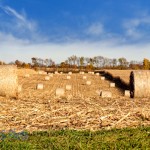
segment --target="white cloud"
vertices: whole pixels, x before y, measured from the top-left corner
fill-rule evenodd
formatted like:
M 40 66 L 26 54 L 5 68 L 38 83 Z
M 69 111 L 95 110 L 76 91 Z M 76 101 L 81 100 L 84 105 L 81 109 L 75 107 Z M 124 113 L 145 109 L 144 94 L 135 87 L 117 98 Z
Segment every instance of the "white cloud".
M 85 34 L 93 35 L 97 36 L 103 34 L 104 32 L 104 27 L 102 23 L 94 23 L 88 27 L 85 32 L 87 33 Z
M 102 56 L 110 58 L 114 58 L 125 57 L 129 60 L 143 60 L 144 57 L 150 56 L 150 44 L 144 45 L 146 44 L 141 44 L 129 45 L 131 44 L 121 45 L 120 43 L 113 40 L 104 40 L 99 42 L 81 41 L 76 41 L 68 43 L 56 43 L 58 44 L 48 42 L 46 43 L 40 43 L 38 44 L 34 43 L 30 43 L 27 41 L 21 40 L 16 38 L 11 35 L 6 35 L 0 34 L 0 38 L 1 40 L 3 36 L 5 37 L 3 41 L 4 42 L 0 41 L 0 51 L 1 55 L 0 56 L 0 60 L 6 61 L 7 62 L 14 61 L 18 59 L 22 61 L 31 62 L 31 58 L 34 57 L 47 58 L 51 58 L 57 62 L 57 63 L 63 61 L 72 55 L 83 56 L 87 57 Z
M 124 21 L 123 26 L 124 27 L 126 36 L 130 37 L 134 39 L 139 39 L 143 37 L 147 34 L 147 32 L 144 27 L 148 27 L 147 26 L 150 28 L 150 16 L 146 15 L 144 16 L 132 19 L 128 19 Z M 142 25 L 143 27 L 141 27 Z

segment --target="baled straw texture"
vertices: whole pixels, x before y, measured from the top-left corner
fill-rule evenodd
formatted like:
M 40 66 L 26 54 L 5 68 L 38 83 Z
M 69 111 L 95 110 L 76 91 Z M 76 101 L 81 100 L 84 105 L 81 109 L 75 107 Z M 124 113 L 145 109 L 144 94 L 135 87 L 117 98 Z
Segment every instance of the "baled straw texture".
M 12 65 L 1 65 L 0 68 L 0 95 L 3 96 L 7 96 L 15 98 L 19 97 L 18 96 L 18 82 L 17 71 L 17 67 Z
M 137 97 L 141 98 L 144 97 L 150 97 L 150 71 L 143 70 L 141 71 L 132 71 L 130 75 L 130 89 L 131 93 L 130 93 L 132 98 Z

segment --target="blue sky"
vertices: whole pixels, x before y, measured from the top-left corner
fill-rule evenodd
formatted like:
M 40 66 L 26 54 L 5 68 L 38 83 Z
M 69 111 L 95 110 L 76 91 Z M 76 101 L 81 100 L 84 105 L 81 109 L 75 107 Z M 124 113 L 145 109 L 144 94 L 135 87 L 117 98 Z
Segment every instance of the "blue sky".
M 141 61 L 145 57 L 150 58 L 150 0 L 43 0 L 0 0 L 0 60 L 8 62 L 18 59 L 24 61 L 30 61 L 32 57 L 51 58 L 57 62 L 60 62 L 72 55 L 91 57 L 99 55 L 106 57 L 113 58 L 125 57 L 129 60 L 137 60 Z

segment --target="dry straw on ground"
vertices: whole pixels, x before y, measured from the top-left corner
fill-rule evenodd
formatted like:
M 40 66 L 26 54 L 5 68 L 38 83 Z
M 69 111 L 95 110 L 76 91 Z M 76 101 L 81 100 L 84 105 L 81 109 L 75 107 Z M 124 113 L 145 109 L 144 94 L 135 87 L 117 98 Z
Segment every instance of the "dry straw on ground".
M 11 129 L 19 131 L 27 130 L 31 132 L 37 130 L 60 129 L 90 130 L 110 129 L 115 127 L 118 128 L 129 127 L 146 126 L 150 125 L 150 98 L 135 98 L 134 100 L 126 97 L 124 97 L 124 93 L 117 88 L 109 88 L 110 81 L 105 80 L 103 81 L 99 78 L 90 74 L 87 74 L 88 79 L 93 83 L 89 86 L 86 85 L 80 74 L 73 74 L 71 80 L 66 80 L 66 75 L 56 75 L 48 82 L 43 80 L 43 75 L 38 75 L 34 74 L 29 78 L 24 78 L 23 76 L 19 76 L 19 85 L 22 85 L 22 91 L 19 96 L 18 101 L 10 98 L 0 97 L 0 130 L 5 130 L 7 131 Z M 69 84 L 73 86 L 71 91 L 66 91 L 62 98 L 57 97 L 55 93 L 57 88 L 65 88 L 65 86 Z M 108 91 L 112 92 L 112 98 L 101 98 L 99 94 L 101 90 L 104 91 Z M 41 83 L 42 81 L 44 85 L 44 90 L 36 90 L 35 87 L 37 83 Z
M 18 82 L 17 71 L 17 67 L 12 65 L 1 65 L 0 68 L 0 95 L 3 96 L 7 96 L 17 98 L 18 96 Z

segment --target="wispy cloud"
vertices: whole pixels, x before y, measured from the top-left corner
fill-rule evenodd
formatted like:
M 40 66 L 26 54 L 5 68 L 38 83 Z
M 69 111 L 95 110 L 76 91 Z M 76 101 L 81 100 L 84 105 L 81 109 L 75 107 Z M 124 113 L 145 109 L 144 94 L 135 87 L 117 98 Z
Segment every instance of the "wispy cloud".
M 22 28 L 23 26 L 23 29 L 27 29 L 31 31 L 35 31 L 36 29 L 36 23 L 33 21 L 26 18 L 25 14 L 17 12 L 16 10 L 8 6 L 0 6 L 1 9 L 8 15 L 14 17 L 13 20 L 14 18 L 17 24 L 17 27 Z
M 16 10 L 8 6 L 3 6 L 5 5 L 0 4 L 1 13 L 0 20 L 1 20 L 0 27 L 0 32 L 7 36 L 7 34 L 9 35 L 13 35 L 15 38 L 28 40 L 29 41 L 44 41 L 46 38 L 41 35 L 38 30 L 38 26 L 36 22 L 33 20 L 28 18 L 25 12 L 19 12 Z M 3 10 L 3 14 L 2 12 Z
M 104 33 L 104 27 L 102 23 L 94 23 L 92 24 L 85 30 L 86 34 L 97 36 L 98 36 Z

